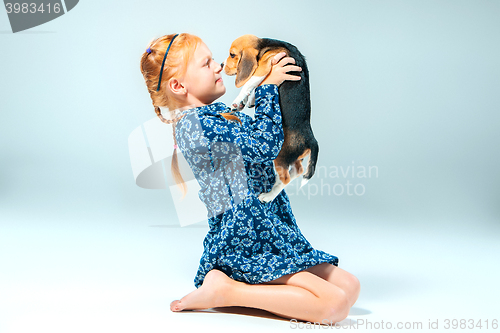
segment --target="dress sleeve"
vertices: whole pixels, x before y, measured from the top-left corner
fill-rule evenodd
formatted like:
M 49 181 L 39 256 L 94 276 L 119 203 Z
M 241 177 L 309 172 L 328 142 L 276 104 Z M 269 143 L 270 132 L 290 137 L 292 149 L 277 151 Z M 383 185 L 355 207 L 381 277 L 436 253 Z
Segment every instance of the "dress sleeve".
M 211 143 L 222 142 L 232 143 L 239 148 L 244 160 L 253 163 L 260 163 L 270 160 L 274 160 L 280 152 L 284 139 L 281 114 L 279 103 L 278 86 L 273 84 L 266 84 L 256 88 L 255 95 L 255 112 L 254 119 L 244 121 L 242 125 L 237 122 L 229 121 L 221 116 L 209 118 L 214 122 L 202 122 L 203 134 L 208 138 Z

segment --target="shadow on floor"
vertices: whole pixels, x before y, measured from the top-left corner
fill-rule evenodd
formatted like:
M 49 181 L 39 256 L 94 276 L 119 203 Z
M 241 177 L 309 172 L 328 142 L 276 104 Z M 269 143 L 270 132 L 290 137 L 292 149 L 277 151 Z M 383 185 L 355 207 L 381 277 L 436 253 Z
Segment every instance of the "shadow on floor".
M 354 315 L 352 316 L 356 316 L 367 315 L 373 313 L 369 310 L 360 308 L 353 307 L 350 309 L 349 316 Z
M 280 317 L 270 312 L 260 309 L 253 308 L 247 307 L 233 306 L 228 307 L 216 307 L 205 310 L 184 310 L 178 313 L 188 312 L 209 313 L 226 313 L 240 315 L 271 319 L 282 321 L 290 322 L 290 319 Z M 349 316 L 353 315 L 358 316 L 371 314 L 372 312 L 366 309 L 352 307 L 350 311 Z M 341 325 L 356 324 L 354 319 L 347 318 L 337 324 Z M 307 323 L 307 321 L 299 320 L 297 318 L 296 322 Z

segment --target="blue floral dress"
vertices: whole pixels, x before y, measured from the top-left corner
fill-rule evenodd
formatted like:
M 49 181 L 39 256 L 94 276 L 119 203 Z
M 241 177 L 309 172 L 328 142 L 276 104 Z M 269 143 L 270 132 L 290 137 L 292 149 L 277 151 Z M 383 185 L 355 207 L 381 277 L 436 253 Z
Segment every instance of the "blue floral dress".
M 222 101 L 184 111 L 184 115 L 176 124 L 176 138 L 178 146 L 191 168 L 201 188 L 198 195 L 207 208 L 209 230 L 203 242 L 204 250 L 194 282 L 197 289 L 202 285 L 205 275 L 212 269 L 220 270 L 233 279 L 251 284 L 266 282 L 276 279 L 284 275 L 294 273 L 325 262 L 338 266 L 338 258 L 320 250 L 314 249 L 302 234 L 293 215 L 288 196 L 284 190 L 271 202 L 263 203 L 256 197 L 261 193 L 270 191 L 276 180 L 273 163 L 279 152 L 284 140 L 279 101 L 278 89 L 276 85 L 269 84 L 257 87 L 255 94 L 255 119 L 241 112 L 234 113 L 242 123 L 225 119 L 220 113 L 231 111 Z

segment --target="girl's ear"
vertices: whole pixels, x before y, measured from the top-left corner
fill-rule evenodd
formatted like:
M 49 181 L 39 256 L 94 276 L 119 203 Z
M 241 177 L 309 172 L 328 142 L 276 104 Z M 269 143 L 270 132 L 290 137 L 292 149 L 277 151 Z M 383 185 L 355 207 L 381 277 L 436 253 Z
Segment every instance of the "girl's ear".
M 236 87 L 239 88 L 245 84 L 248 80 L 254 73 L 257 67 L 257 60 L 258 50 L 253 48 L 245 48 L 242 52 L 240 60 L 237 66 L 237 76 L 235 82 Z
M 175 94 L 184 94 L 186 93 L 186 89 L 183 85 L 179 80 L 175 78 L 171 78 L 168 82 L 168 88 Z

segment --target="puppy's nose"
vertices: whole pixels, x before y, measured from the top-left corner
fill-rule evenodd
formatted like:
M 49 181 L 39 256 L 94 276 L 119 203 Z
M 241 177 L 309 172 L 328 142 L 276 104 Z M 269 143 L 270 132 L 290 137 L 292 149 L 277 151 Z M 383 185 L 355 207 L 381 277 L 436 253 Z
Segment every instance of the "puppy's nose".
M 221 65 L 221 71 L 224 67 L 224 62 L 223 62 L 219 65 Z

